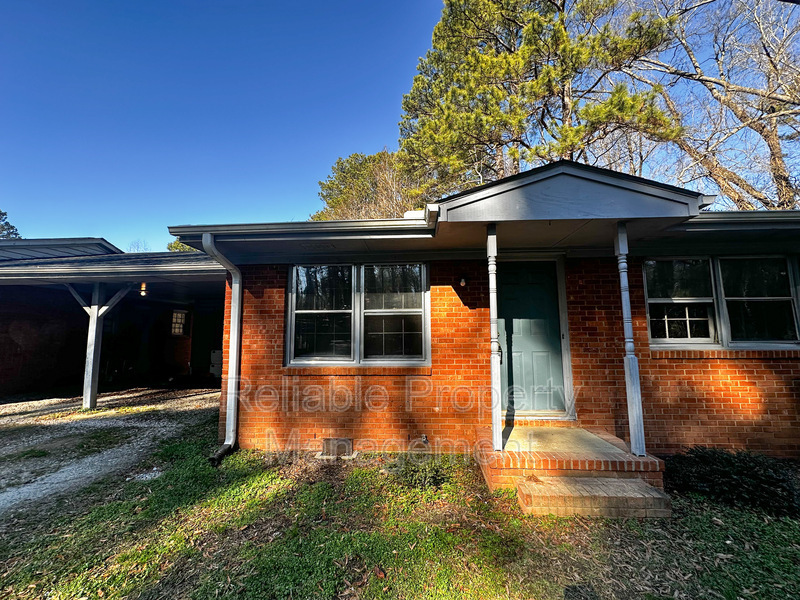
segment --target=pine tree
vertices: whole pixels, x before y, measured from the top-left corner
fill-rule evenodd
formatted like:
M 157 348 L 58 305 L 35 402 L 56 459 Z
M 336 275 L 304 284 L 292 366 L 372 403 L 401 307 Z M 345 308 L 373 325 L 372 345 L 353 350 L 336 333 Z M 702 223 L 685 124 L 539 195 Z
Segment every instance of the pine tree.
M 401 149 L 404 161 L 422 180 L 432 180 L 430 193 L 439 195 L 516 173 L 525 167 L 562 158 L 587 161 L 587 150 L 594 142 L 621 131 L 642 134 L 662 141 L 674 138 L 681 131 L 657 104 L 657 89 L 637 90 L 622 72 L 623 67 L 666 44 L 669 33 L 668 21 L 645 13 L 626 11 L 622 0 L 446 0 L 442 16 L 433 33 L 432 49 L 420 61 L 411 91 L 404 97 L 401 127 Z
M 17 239 L 21 237 L 16 227 L 7 221 L 7 213 L 0 210 L 0 239 Z
M 198 250 L 188 245 L 183 243 L 176 239 L 171 242 L 167 244 L 167 250 L 171 252 L 194 252 L 198 251 Z
M 356 153 L 344 158 L 339 158 L 333 166 L 330 175 L 323 181 L 319 182 L 319 196 L 325 205 L 323 209 L 311 215 L 311 220 L 351 220 L 401 217 L 405 211 L 413 209 L 417 204 L 425 204 L 414 191 L 419 187 L 400 165 L 396 154 L 385 149 L 375 154 L 367 155 Z

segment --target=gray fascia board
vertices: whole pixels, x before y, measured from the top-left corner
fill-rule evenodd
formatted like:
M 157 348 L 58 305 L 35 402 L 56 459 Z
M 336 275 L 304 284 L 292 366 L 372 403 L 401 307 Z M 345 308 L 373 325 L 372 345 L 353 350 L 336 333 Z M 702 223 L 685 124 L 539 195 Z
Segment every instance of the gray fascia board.
M 344 221 L 318 221 L 274 223 L 195 225 L 169 226 L 169 233 L 175 236 L 199 236 L 206 232 L 218 236 L 227 236 L 232 239 L 245 235 L 257 236 L 266 235 L 291 236 L 300 238 L 336 234 L 341 235 L 352 234 L 357 236 L 366 233 L 388 236 L 407 230 L 417 230 L 432 231 L 433 227 L 423 219 L 378 219 L 374 220 Z
M 429 239 L 435 236 L 436 224 L 427 222 L 423 219 L 393 219 L 389 220 L 339 221 L 218 225 L 182 226 L 171 226 L 168 231 L 183 243 L 202 250 L 201 238 L 203 233 L 211 233 L 219 243 L 254 242 L 281 242 L 285 243 L 309 241 L 333 241 L 391 239 Z
M 718 211 L 704 212 L 684 222 L 670 227 L 667 231 L 719 231 L 749 229 L 761 227 L 767 227 L 771 229 L 785 229 L 800 228 L 800 211 L 793 210 L 789 211 Z
M 152 267 L 148 268 L 134 267 L 111 269 L 74 268 L 52 269 L 24 269 L 0 270 L 0 281 L 15 281 L 34 280 L 80 281 L 89 279 L 93 281 L 129 279 L 146 279 L 150 277 L 211 277 L 225 279 L 225 269 L 206 266 L 175 269 L 174 267 Z

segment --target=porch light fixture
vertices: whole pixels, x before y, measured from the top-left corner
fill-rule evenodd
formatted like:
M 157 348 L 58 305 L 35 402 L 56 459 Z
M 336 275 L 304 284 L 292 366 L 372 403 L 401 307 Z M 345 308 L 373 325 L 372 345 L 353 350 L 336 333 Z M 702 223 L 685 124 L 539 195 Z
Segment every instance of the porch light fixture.
M 459 281 L 461 287 L 465 287 L 467 283 L 467 278 L 462 276 L 460 279 L 460 283 Z
M 140 296 L 145 297 L 147 294 L 147 287 L 145 282 L 142 282 L 140 286 Z

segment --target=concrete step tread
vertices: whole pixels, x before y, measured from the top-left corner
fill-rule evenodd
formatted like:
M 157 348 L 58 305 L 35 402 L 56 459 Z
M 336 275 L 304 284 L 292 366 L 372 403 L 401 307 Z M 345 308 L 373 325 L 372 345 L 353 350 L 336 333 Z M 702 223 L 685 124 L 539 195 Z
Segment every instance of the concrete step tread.
M 595 495 L 629 497 L 649 497 L 669 499 L 668 495 L 640 479 L 629 478 L 586 477 L 538 477 L 537 480 L 520 479 L 517 484 L 517 488 L 522 488 L 528 493 L 538 495 L 561 496 L 576 495 Z
M 672 509 L 669 496 L 640 479 L 620 479 L 600 477 L 541 477 L 539 478 L 521 478 L 517 480 L 518 499 L 523 511 L 529 514 L 545 514 L 568 515 L 576 514 L 617 517 L 668 517 Z

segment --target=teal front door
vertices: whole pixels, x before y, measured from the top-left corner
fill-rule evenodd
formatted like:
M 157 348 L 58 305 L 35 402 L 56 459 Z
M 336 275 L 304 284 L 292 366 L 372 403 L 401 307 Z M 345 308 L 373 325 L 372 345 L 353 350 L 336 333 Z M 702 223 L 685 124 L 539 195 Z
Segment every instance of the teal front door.
M 507 420 L 517 413 L 534 412 L 565 412 L 565 399 L 562 354 L 562 335 L 559 317 L 558 292 L 556 263 L 552 261 L 532 262 L 500 262 L 498 268 L 498 324 L 502 354 L 501 374 L 502 394 L 502 406 L 506 413 Z

